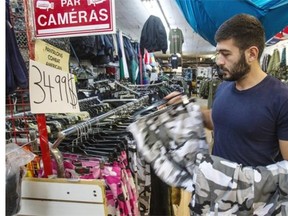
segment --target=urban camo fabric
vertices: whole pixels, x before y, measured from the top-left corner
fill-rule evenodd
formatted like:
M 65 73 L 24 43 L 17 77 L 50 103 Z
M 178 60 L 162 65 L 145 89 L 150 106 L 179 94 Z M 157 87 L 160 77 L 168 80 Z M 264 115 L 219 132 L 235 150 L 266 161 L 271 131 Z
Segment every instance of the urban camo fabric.
M 209 154 L 200 106 L 191 102 L 185 105 L 183 104 L 173 105 L 140 118 L 129 126 L 128 129 L 133 135 L 137 145 L 137 150 L 144 159 L 151 165 L 157 176 L 170 185 L 174 187 L 180 187 L 192 192 L 192 198 L 190 203 L 191 215 L 238 215 L 257 215 L 261 216 L 276 215 L 288 215 L 288 161 L 282 161 L 268 166 L 246 167 L 219 157 L 215 156 Z

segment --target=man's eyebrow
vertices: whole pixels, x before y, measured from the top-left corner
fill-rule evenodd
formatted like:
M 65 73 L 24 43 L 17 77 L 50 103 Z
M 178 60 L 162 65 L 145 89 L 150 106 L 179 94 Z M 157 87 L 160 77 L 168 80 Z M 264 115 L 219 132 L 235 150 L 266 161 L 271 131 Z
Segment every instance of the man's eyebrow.
M 232 52 L 230 50 L 226 49 L 216 49 L 216 52 Z
M 230 50 L 224 49 L 218 49 L 220 50 L 216 50 L 215 54 L 216 52 L 216 55 L 220 53 L 225 54 L 229 54 L 232 52 Z

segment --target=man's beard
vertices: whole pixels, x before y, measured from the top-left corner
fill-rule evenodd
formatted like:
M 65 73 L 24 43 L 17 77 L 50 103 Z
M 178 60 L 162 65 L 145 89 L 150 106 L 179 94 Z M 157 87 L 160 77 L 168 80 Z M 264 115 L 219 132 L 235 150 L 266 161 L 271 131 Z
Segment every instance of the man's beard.
M 248 74 L 251 68 L 251 66 L 246 63 L 245 55 L 243 54 L 242 53 L 241 57 L 237 63 L 229 70 L 224 67 L 220 66 L 220 68 L 223 72 L 223 76 L 222 79 L 226 81 L 238 81 L 244 78 L 246 74 Z M 231 76 L 226 76 L 225 73 L 227 73 Z

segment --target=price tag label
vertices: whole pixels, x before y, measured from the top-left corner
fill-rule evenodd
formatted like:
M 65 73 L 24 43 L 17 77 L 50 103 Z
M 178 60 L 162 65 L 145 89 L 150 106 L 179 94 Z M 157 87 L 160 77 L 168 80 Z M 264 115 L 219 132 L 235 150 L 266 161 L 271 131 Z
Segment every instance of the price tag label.
M 45 65 L 36 61 L 30 60 L 29 71 L 29 88 L 31 111 L 33 113 L 71 113 L 80 112 L 75 82 L 74 75 Z

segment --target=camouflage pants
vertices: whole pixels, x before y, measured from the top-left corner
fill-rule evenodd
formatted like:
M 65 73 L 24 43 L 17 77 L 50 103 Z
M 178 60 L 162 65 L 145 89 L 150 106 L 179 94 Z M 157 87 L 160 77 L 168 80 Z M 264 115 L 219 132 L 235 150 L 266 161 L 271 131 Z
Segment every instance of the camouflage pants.
M 138 151 L 151 166 L 159 177 L 168 184 L 174 187 L 181 187 L 193 193 L 190 205 L 191 215 L 253 215 L 288 215 L 288 161 L 283 161 L 265 167 L 261 166 L 257 167 L 244 167 L 240 164 L 223 159 L 209 154 L 208 151 L 202 117 L 199 106 L 193 103 L 189 103 L 185 105 L 175 105 L 142 117 L 128 127 L 128 129 L 133 135 L 136 142 Z

